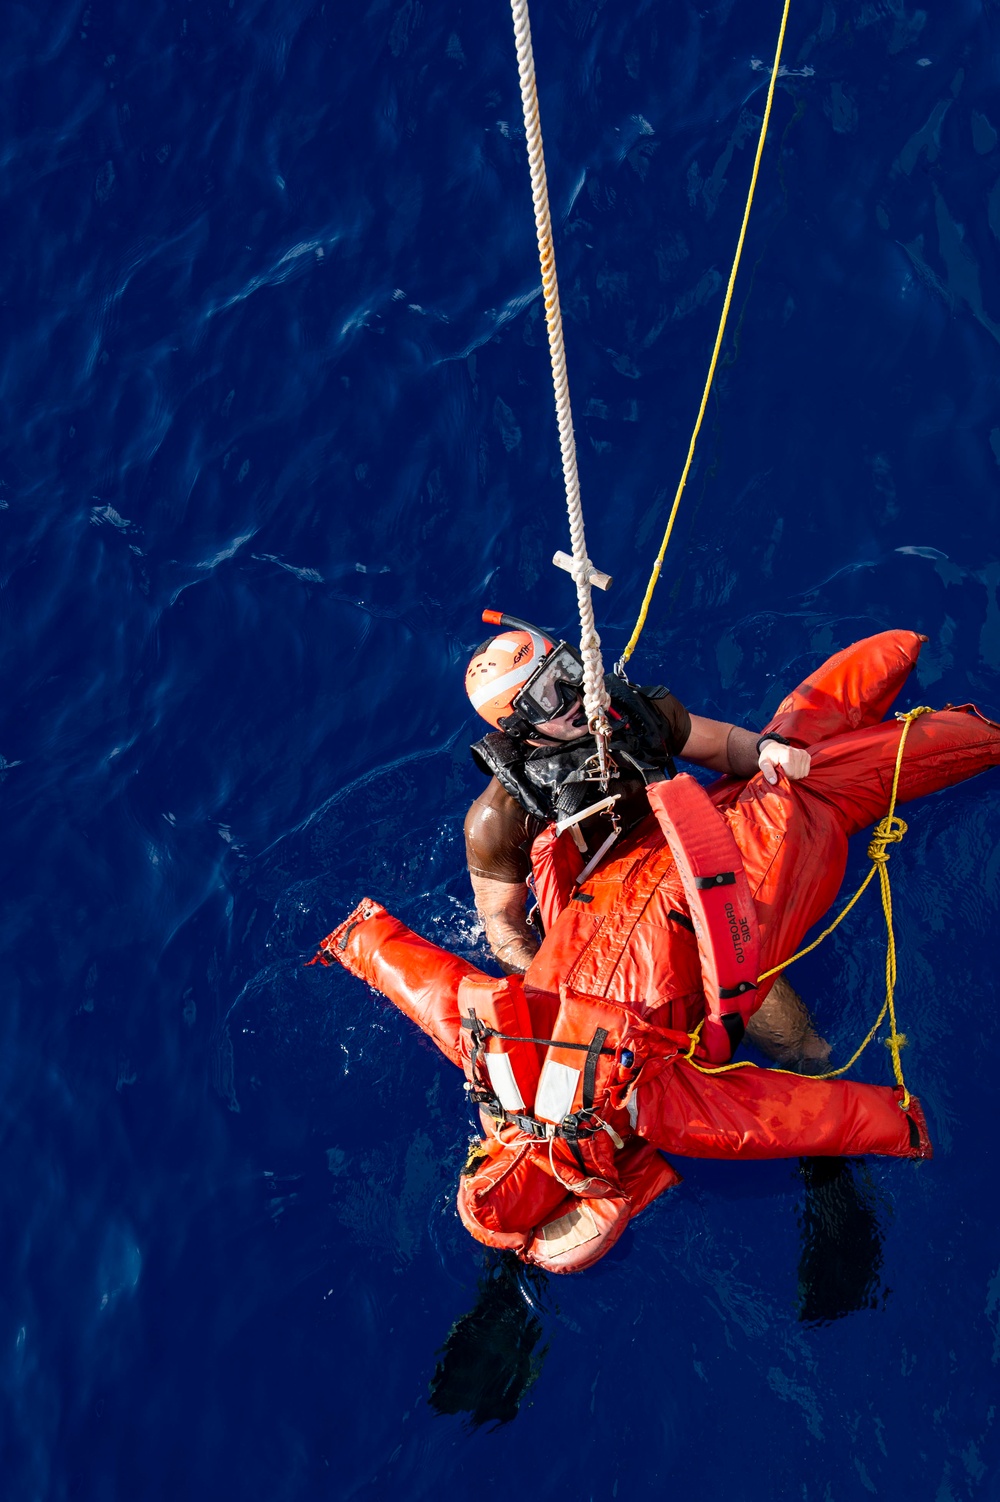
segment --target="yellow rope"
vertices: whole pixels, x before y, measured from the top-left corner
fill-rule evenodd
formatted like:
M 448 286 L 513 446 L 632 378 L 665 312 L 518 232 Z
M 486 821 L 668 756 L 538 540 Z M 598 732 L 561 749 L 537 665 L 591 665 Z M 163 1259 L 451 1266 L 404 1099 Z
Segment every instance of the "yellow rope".
M 920 706 L 896 717 L 903 723 L 896 758 L 888 812 L 877 826 L 868 848 L 868 855 L 872 865 L 859 888 L 829 927 L 814 941 L 783 962 L 762 973 L 758 980 L 768 979 L 811 952 L 838 927 L 860 898 L 877 872 L 879 876 L 887 934 L 885 970 L 886 995 L 881 1009 L 869 1032 L 845 1065 L 812 1077 L 819 1079 L 834 1079 L 850 1070 L 874 1038 L 888 1013 L 891 1033 L 886 1042 L 891 1054 L 896 1083 L 903 1093 L 899 1108 L 907 1110 L 911 1098 L 905 1083 L 900 1055 L 907 1042 L 906 1036 L 898 1032 L 894 999 L 897 971 L 896 949 L 892 913 L 891 888 L 888 868 L 889 846 L 900 842 L 907 831 L 907 825 L 895 812 L 904 749 L 911 725 L 918 716 L 932 711 L 930 706 Z M 702 1026 L 700 1022 L 690 1036 L 690 1046 L 685 1058 L 700 1072 L 714 1074 L 755 1066 L 747 1060 L 713 1067 L 699 1064 L 692 1058 Z M 771 1071 L 795 1075 L 795 1070 L 775 1069 Z
M 784 0 L 784 6 L 752 173 L 744 213 L 721 315 L 700 405 L 663 539 L 650 576 L 635 627 L 620 660 L 620 666 L 624 665 L 633 653 L 643 629 L 692 464 L 697 441 L 706 411 L 724 336 L 745 239 L 770 117 L 791 0 Z

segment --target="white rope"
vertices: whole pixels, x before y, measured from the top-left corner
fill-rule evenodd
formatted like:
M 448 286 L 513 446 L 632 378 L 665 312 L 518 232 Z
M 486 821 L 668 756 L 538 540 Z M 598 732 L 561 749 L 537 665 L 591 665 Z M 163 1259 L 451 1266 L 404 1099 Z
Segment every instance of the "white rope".
M 594 567 L 587 555 L 555 259 L 527 0 L 511 0 L 542 284 L 573 560 L 572 576 L 576 585 L 581 634 L 580 649 L 584 667 L 584 708 L 601 753 L 602 771 L 610 729 L 605 711 L 610 701 L 605 685 L 600 640 L 596 630 L 589 579 Z

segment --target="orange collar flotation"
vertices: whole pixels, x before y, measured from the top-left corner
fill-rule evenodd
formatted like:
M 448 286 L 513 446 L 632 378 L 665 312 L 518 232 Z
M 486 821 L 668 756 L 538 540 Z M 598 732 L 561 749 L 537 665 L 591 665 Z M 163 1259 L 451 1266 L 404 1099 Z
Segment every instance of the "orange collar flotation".
M 757 1004 L 757 983 L 760 945 L 755 906 L 738 847 L 728 824 L 700 784 L 685 773 L 671 780 L 657 783 L 647 789 L 649 801 L 675 861 L 683 885 L 698 945 L 705 993 L 705 1019 L 700 1036 L 701 1052 L 713 1063 L 727 1063 L 744 1034 L 747 1023 Z

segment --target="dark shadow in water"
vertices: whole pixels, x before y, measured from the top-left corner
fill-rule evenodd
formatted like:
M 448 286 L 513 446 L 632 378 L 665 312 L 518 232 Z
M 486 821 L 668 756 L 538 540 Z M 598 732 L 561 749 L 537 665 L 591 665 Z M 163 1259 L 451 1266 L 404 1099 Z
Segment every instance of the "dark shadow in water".
M 878 1220 L 875 1193 L 862 1163 L 840 1158 L 809 1158 L 801 1160 L 800 1171 L 807 1191 L 800 1215 L 803 1243 L 799 1266 L 798 1320 L 807 1323 L 827 1323 L 859 1310 L 882 1307 L 889 1292 L 882 1287 L 883 1233 Z
M 468 1413 L 472 1425 L 508 1423 L 515 1417 L 525 1393 L 538 1376 L 547 1346 L 534 1355 L 543 1327 L 527 1302 L 519 1281 L 522 1277 L 541 1279 L 541 1275 L 521 1267 L 513 1253 L 499 1253 L 489 1259 L 479 1281 L 476 1305 L 455 1322 L 446 1340 L 430 1384 L 429 1403 L 440 1414 Z

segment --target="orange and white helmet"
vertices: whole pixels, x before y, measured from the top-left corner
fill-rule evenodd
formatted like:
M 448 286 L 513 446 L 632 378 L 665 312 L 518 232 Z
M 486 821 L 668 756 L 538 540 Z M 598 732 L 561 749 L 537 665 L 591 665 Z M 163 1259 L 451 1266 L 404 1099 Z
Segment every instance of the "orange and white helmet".
M 512 715 L 514 699 L 556 644 L 536 629 L 521 621 L 494 611 L 484 611 L 483 621 L 508 628 L 481 646 L 470 661 L 465 678 L 465 687 L 473 708 L 495 728 L 500 728 L 501 719 Z

